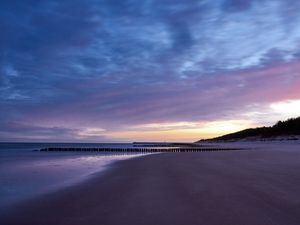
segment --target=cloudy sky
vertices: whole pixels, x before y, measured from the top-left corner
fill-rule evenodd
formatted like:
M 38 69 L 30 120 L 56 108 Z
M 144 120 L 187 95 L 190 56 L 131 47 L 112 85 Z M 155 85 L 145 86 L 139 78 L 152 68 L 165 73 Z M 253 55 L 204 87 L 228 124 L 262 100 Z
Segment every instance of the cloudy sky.
M 108 0 L 0 0 L 0 141 L 80 141 L 84 142 L 150 140 L 165 141 L 172 140 L 195 141 L 201 138 L 210 137 L 254 126 L 270 125 L 279 120 L 300 115 L 300 1 L 286 0 Z

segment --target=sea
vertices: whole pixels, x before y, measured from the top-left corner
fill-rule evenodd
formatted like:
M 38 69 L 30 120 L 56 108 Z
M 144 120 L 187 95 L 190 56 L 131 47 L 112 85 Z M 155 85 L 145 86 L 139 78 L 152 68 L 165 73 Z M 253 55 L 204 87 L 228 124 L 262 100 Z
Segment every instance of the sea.
M 0 143 L 0 212 L 10 208 L 25 201 L 39 196 L 83 181 L 91 177 L 96 174 L 100 174 L 105 172 L 113 162 L 141 156 L 146 154 L 138 153 L 126 153 L 80 152 L 57 152 L 39 151 L 40 149 L 50 147 L 98 147 L 121 148 L 133 147 L 132 143 L 103 143 L 99 144 L 83 143 Z

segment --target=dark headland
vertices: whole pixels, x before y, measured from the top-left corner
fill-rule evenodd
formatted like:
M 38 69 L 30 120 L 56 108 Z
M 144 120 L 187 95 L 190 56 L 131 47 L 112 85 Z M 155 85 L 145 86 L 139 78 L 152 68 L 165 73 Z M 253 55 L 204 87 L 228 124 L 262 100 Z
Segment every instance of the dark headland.
M 203 139 L 197 142 L 197 143 L 205 141 L 240 141 L 273 140 L 299 140 L 300 138 L 300 117 L 296 117 L 298 118 L 292 118 L 285 121 L 279 121 L 274 125 L 270 127 L 265 127 L 251 128 L 217 137 L 209 139 Z

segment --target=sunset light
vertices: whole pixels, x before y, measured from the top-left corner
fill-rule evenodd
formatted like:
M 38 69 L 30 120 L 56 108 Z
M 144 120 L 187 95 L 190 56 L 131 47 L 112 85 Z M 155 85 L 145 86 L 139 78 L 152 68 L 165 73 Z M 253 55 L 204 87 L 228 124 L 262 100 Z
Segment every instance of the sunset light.
M 300 225 L 300 11 L 300 1 L 294 0 L 0 0 L 0 225 L 239 225 Z

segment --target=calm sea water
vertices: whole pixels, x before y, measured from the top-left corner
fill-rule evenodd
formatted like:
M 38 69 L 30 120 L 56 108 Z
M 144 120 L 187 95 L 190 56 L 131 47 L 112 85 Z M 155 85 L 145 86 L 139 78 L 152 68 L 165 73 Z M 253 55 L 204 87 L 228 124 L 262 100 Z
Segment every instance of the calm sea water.
M 94 174 L 105 170 L 113 161 L 122 160 L 139 156 L 143 154 L 119 154 L 90 152 L 45 152 L 33 151 L 46 147 L 97 147 L 101 146 L 118 147 L 130 147 L 133 145 L 127 143 L 117 144 L 83 144 L 79 143 L 73 144 L 47 143 L 0 143 L 0 211 L 4 210 L 30 198 L 76 183 L 88 178 Z

